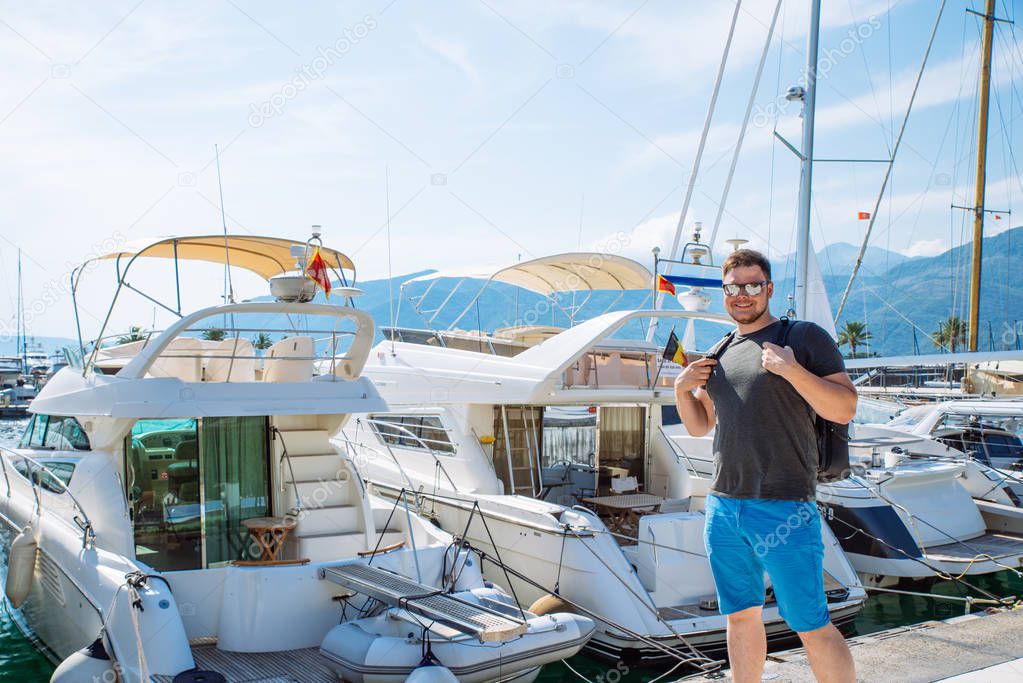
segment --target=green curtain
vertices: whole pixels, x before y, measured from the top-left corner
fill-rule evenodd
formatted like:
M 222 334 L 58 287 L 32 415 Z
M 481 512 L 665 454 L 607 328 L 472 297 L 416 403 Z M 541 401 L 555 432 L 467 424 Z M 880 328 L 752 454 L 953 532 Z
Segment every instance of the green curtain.
M 263 417 L 220 417 L 203 419 L 200 429 L 203 485 L 205 505 L 206 566 L 214 566 L 237 559 L 252 559 L 248 554 L 249 534 L 241 524 L 242 520 L 269 515 L 269 474 L 267 452 L 267 419 Z

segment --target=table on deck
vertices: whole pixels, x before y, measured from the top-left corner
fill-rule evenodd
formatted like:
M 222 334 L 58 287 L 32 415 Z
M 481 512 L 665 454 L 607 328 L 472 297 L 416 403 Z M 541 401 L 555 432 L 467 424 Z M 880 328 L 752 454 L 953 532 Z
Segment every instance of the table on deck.
M 647 493 L 600 496 L 583 498 L 582 502 L 594 506 L 599 514 L 603 512 L 608 518 L 608 527 L 610 531 L 635 537 L 638 532 L 640 511 L 651 511 L 665 501 L 663 497 Z

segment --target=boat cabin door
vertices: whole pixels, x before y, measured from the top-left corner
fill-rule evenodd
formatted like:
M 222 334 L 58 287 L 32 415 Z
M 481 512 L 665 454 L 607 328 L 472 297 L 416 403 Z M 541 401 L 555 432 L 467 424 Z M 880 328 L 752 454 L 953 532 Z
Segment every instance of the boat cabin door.
M 597 495 L 607 495 L 613 493 L 632 493 L 640 490 L 645 481 L 645 468 L 647 407 L 642 406 L 599 406 L 597 416 L 597 431 L 596 464 L 598 471 Z
M 540 494 L 542 486 L 541 460 L 543 408 L 536 406 L 496 406 L 494 412 L 495 423 L 494 466 L 497 475 L 504 484 L 506 493 L 535 497 Z

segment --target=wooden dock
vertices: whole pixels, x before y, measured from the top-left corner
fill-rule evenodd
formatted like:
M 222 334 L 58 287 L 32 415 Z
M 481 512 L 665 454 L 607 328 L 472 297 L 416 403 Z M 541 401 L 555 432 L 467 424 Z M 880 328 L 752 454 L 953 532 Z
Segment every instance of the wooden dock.
M 856 664 L 857 681 L 898 681 L 908 683 L 928 683 L 936 681 L 971 683 L 982 681 L 1023 682 L 1023 608 L 992 614 L 975 614 L 892 629 L 848 640 Z M 763 680 L 781 683 L 811 683 L 815 681 L 803 650 L 796 649 L 769 654 Z M 726 671 L 690 680 L 717 681 L 730 678 Z

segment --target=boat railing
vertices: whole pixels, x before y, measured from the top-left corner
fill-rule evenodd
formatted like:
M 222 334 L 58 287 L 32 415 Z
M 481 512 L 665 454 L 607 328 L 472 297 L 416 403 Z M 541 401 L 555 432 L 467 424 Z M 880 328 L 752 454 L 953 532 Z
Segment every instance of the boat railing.
M 686 466 L 691 474 L 701 476 L 699 471 L 694 464 L 690 457 L 680 445 L 665 432 L 663 426 L 659 426 L 658 429 L 663 439 L 668 445 L 676 459 L 678 464 L 682 465 L 684 460 Z
M 296 479 L 290 454 L 287 447 L 283 434 L 279 428 L 272 426 L 271 431 L 275 438 L 279 438 L 281 442 L 281 446 L 282 454 L 279 461 L 279 477 L 283 490 L 284 479 L 283 467 L 286 462 L 289 471 L 295 502 L 295 511 L 302 511 L 301 497 Z
M 87 549 L 93 547 L 96 537 L 93 525 L 85 509 L 60 477 L 51 469 L 34 458 L 0 445 L 0 461 L 3 465 L 4 476 L 8 489 L 8 497 L 12 493 L 7 468 L 7 459 L 12 458 L 18 458 L 32 466 L 31 473 L 28 479 L 31 484 L 36 504 L 36 514 L 41 513 L 43 505 L 39 489 L 43 487 L 43 477 L 39 474 L 44 474 L 50 478 L 46 482 L 48 491 L 62 495 L 67 495 L 71 500 L 76 513 L 73 518 L 74 523 L 82 531 L 82 548 Z M 53 490 L 52 486 L 60 486 L 61 492 Z
M 441 451 L 430 446 L 430 443 L 451 447 L 451 442 L 432 439 L 418 435 L 403 425 L 392 421 L 369 417 L 358 418 L 360 422 L 371 426 L 386 448 L 391 457 L 399 467 L 398 460 L 392 449 L 392 445 L 385 436 L 398 437 L 402 442 L 411 441 L 408 445 L 402 443 L 399 447 L 408 448 L 414 448 L 426 451 L 433 459 L 436 469 L 443 474 L 454 491 L 458 492 L 458 487 L 444 466 L 442 458 L 452 456 L 453 452 L 445 454 Z M 443 427 L 435 428 L 430 426 L 430 429 L 439 429 L 446 432 Z
M 578 389 L 627 388 L 646 390 L 670 387 L 675 375 L 663 372 L 670 367 L 657 353 L 649 350 L 631 350 L 593 348 L 582 355 L 564 371 L 562 378 L 563 389 Z
M 370 315 L 352 308 L 308 303 L 251 302 L 213 307 L 186 316 L 162 332 L 134 329 L 112 346 L 103 344 L 112 336 L 96 339 L 82 370 L 96 369 L 126 378 L 139 378 L 147 375 L 176 376 L 187 381 L 224 381 L 245 382 L 268 381 L 302 381 L 312 375 L 338 376 L 354 380 L 361 371 L 372 345 L 373 323 Z M 287 323 L 269 326 L 263 323 L 267 315 L 287 317 Z M 248 325 L 234 319 L 253 315 L 259 316 Z M 301 326 L 297 321 L 314 318 Z

